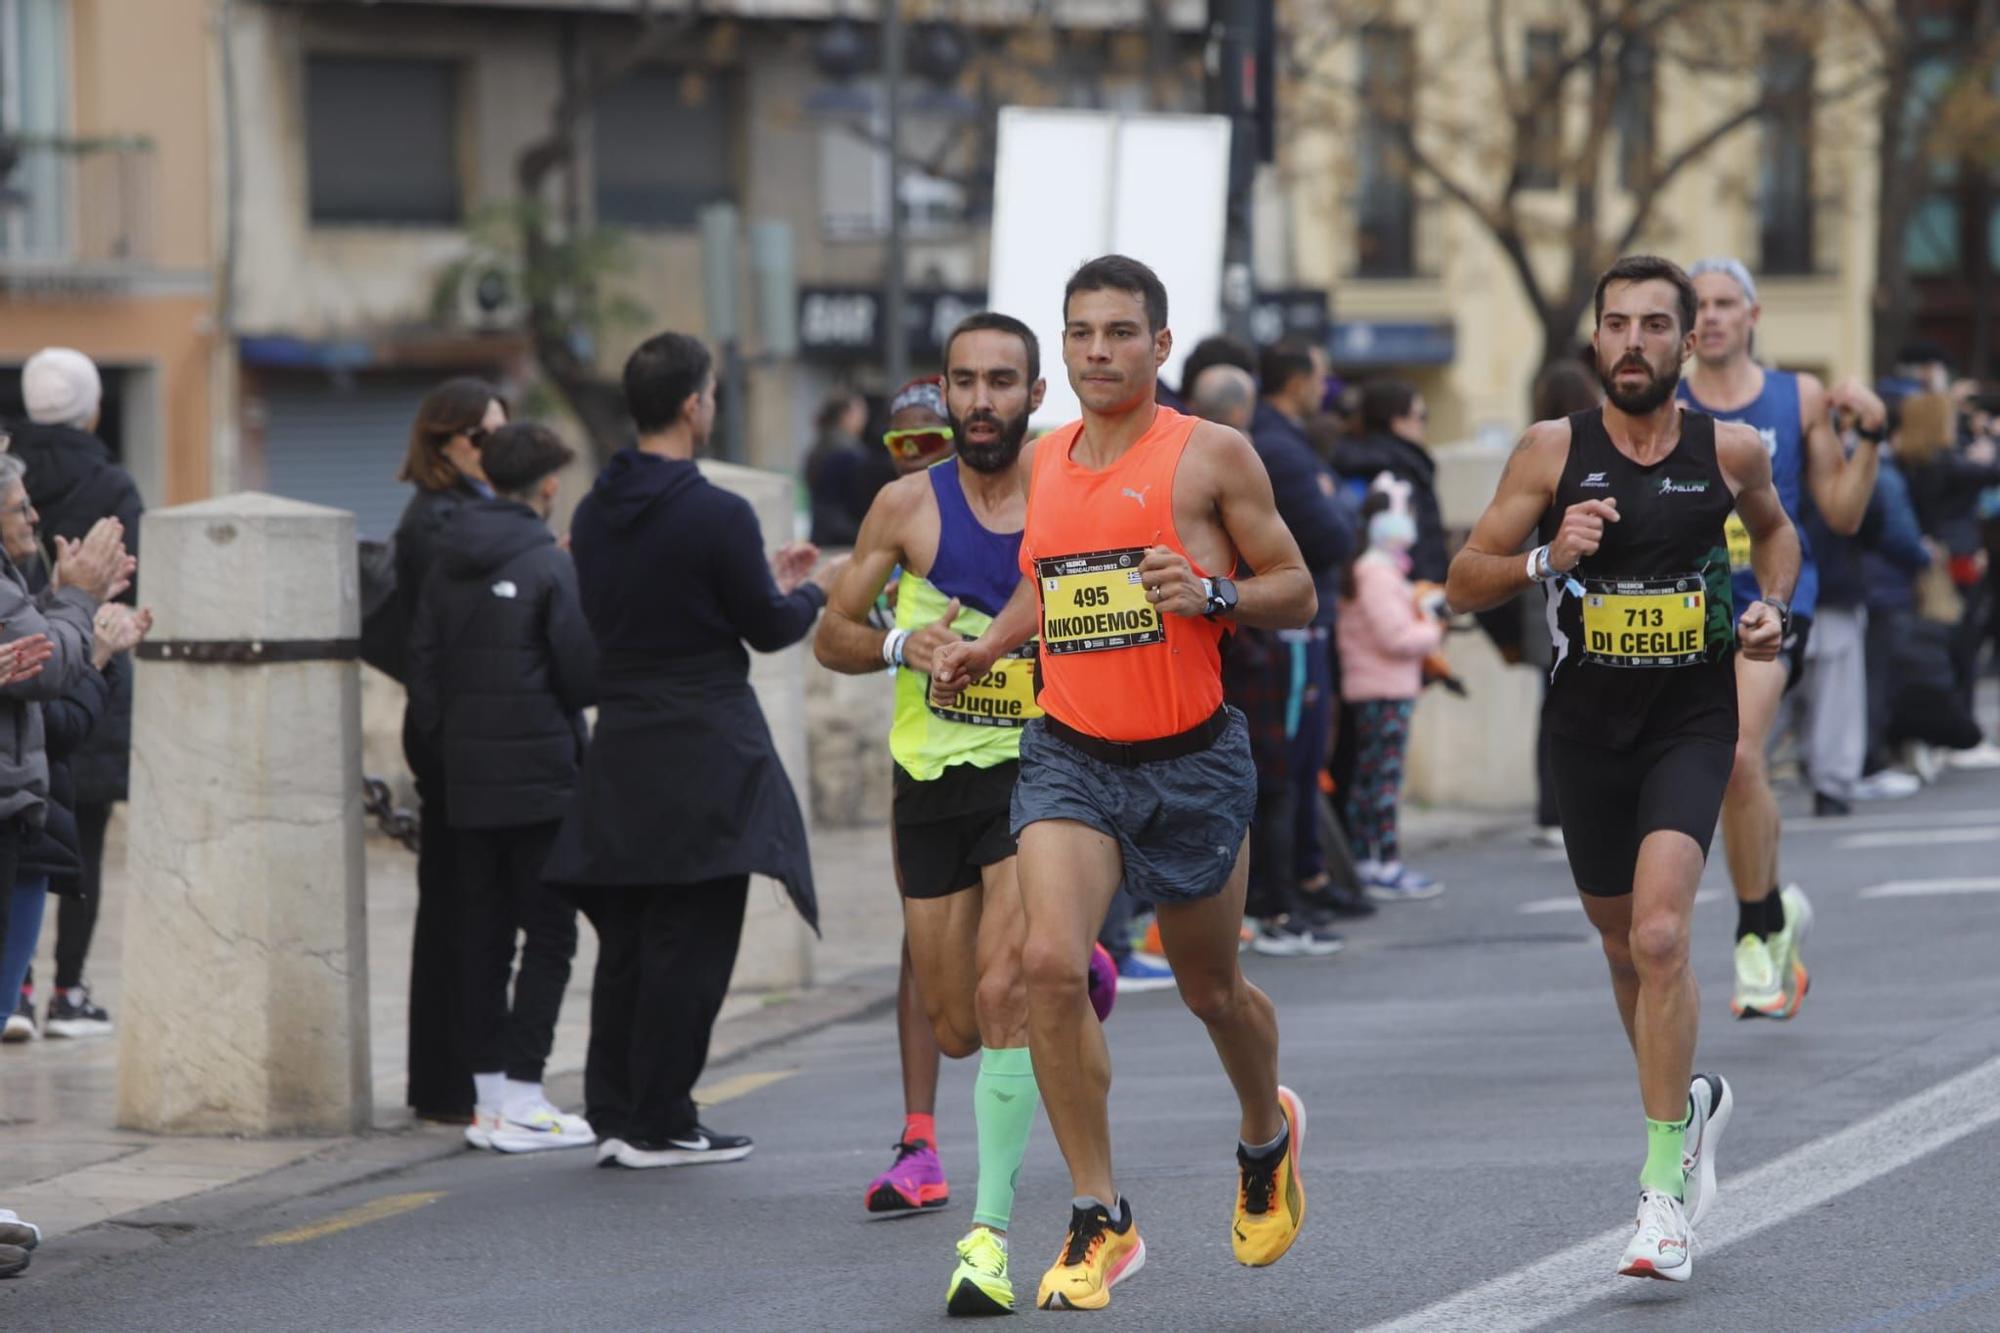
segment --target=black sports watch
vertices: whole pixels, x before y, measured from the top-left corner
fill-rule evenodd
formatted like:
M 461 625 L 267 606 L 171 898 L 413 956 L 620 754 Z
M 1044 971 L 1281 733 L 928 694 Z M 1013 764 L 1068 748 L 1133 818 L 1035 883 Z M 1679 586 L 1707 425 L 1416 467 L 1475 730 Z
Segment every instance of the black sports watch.
M 1781 637 L 1788 639 L 1792 631 L 1793 614 L 1788 602 L 1779 598 L 1768 596 L 1762 596 L 1758 599 L 1779 614 L 1781 629 Z
M 1203 613 L 1205 618 L 1214 619 L 1234 613 L 1238 602 L 1238 590 L 1232 580 L 1219 576 L 1202 580 L 1208 596 Z

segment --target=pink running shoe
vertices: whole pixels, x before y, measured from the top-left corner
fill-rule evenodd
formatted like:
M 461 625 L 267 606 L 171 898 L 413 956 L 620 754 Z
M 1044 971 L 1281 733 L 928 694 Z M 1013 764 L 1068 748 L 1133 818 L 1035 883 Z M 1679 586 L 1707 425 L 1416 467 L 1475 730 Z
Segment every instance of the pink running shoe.
M 895 1163 L 871 1182 L 866 1195 L 866 1208 L 869 1213 L 883 1216 L 902 1215 L 945 1207 L 949 1201 L 949 1189 L 940 1160 L 933 1145 L 927 1142 L 899 1142 L 896 1146 L 897 1157 Z
M 1118 986 L 1118 968 L 1108 950 L 1100 943 L 1094 943 L 1088 974 L 1088 993 L 1094 1011 L 1101 1022 L 1108 1018 L 1115 1004 Z

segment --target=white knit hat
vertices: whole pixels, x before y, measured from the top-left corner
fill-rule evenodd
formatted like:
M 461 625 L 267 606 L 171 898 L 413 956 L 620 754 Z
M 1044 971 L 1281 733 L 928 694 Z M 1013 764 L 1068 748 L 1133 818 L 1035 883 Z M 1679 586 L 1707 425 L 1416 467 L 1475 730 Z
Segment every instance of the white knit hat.
M 87 356 L 73 349 L 51 346 L 40 351 L 29 359 L 22 372 L 23 396 L 31 421 L 44 424 L 86 426 L 97 413 L 103 393 L 98 369 Z

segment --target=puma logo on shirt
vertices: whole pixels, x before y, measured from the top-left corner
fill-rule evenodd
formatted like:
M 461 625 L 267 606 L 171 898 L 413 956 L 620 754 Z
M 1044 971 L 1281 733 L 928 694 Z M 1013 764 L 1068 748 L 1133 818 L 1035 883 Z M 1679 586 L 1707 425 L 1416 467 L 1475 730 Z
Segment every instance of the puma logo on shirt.
M 1134 499 L 1142 509 L 1146 507 L 1146 495 L 1151 489 L 1150 483 L 1148 485 L 1137 490 L 1128 487 L 1122 488 L 1121 495 Z

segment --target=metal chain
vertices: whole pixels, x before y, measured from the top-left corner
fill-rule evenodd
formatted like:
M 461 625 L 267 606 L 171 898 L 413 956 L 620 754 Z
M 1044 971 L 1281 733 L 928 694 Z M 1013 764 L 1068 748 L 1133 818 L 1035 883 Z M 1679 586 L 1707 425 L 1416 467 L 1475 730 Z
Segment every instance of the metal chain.
M 421 816 L 406 809 L 395 806 L 390 785 L 380 778 L 363 775 L 364 815 L 375 820 L 383 833 L 399 842 L 412 853 L 419 851 L 421 831 Z

